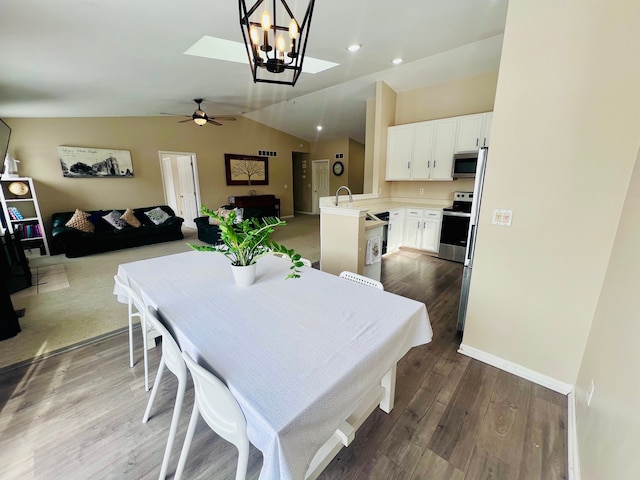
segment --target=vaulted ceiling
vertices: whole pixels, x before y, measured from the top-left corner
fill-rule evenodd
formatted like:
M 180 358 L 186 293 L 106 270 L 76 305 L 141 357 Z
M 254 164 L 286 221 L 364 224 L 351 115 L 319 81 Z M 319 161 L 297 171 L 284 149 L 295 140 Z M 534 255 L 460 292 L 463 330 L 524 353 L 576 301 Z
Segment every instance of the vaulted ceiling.
M 249 65 L 183 54 L 204 35 L 242 42 L 236 0 L 134 0 L 0 0 L 0 117 L 88 117 L 157 116 L 164 112 L 190 115 L 195 108 L 194 97 L 207 99 L 202 108 L 210 115 L 243 115 L 309 141 L 347 136 L 364 143 L 366 100 L 374 96 L 376 81 L 383 80 L 398 92 L 496 70 L 499 64 L 508 0 L 404 0 L 397 2 L 378 0 L 316 0 L 306 55 L 340 64 L 317 74 L 303 73 L 295 86 L 252 83 Z M 296 15 L 307 1 L 289 1 Z M 353 54 L 346 49 L 350 44 L 361 44 L 361 49 Z M 395 67 L 390 60 L 401 57 L 403 64 Z M 322 133 L 316 130 L 317 125 L 323 125 Z

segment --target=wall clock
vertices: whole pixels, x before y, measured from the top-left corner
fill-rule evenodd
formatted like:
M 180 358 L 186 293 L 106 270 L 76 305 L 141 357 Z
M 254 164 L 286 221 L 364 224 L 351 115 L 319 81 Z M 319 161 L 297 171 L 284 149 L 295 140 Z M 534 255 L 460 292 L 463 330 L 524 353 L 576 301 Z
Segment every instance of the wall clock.
M 339 161 L 338 161 L 333 164 L 333 172 L 336 176 L 340 176 L 343 173 L 344 169 L 343 163 Z

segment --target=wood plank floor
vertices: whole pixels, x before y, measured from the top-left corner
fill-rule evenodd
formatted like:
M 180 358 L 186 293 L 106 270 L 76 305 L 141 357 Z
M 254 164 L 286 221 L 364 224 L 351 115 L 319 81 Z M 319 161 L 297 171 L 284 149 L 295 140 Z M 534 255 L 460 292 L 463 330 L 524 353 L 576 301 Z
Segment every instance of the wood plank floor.
M 455 328 L 462 268 L 459 264 L 409 252 L 402 252 L 384 257 L 383 278 L 385 289 L 426 303 L 434 332 L 433 343 L 410 350 L 398 367 L 395 408 L 389 415 L 377 409 L 356 434 L 356 441 L 340 452 L 319 478 L 324 479 L 438 480 L 567 479 L 567 406 L 566 397 L 457 353 L 459 341 Z M 141 344 L 135 349 L 136 366 L 129 369 L 127 334 L 120 335 L 26 366 L 0 371 L 0 479 L 157 479 L 167 436 L 177 383 L 168 372 L 147 425 L 140 423 L 149 395 L 144 391 Z M 233 479 L 237 457 L 234 447 L 217 437 L 201 421 L 198 426 L 183 478 Z M 169 469 L 170 479 L 174 473 L 193 402 L 193 388 L 189 385 Z M 261 453 L 252 447 L 248 478 L 257 480 L 262 461 Z M 154 375 L 161 349 L 150 350 L 151 379 Z

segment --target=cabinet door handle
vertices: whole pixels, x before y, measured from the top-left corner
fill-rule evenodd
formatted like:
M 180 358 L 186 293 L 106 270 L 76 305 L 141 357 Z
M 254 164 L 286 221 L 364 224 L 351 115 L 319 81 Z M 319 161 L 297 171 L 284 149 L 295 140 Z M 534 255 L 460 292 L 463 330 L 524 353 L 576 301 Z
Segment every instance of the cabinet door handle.
M 407 168 L 409 171 L 410 167 L 410 162 L 408 162 L 407 164 Z
M 434 160 L 434 164 L 433 168 L 436 168 L 436 160 Z
M 430 167 L 430 161 L 428 161 L 427 166 L 429 169 Z
M 483 146 L 486 146 L 486 137 L 485 137 L 483 142 Z
M 479 145 L 479 138 L 477 138 L 476 141 L 476 147 L 480 146 Z

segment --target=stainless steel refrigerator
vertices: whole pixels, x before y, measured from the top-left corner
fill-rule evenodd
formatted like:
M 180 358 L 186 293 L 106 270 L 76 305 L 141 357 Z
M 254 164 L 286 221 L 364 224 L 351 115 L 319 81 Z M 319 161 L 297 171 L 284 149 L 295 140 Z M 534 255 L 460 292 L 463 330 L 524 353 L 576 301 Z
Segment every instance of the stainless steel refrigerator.
M 475 250 L 475 246 L 478 228 L 478 222 L 488 151 L 488 147 L 483 147 L 479 149 L 474 186 L 470 221 L 465 256 L 459 308 L 457 326 L 457 330 L 461 332 L 464 330 L 467 309 L 469 290 L 471 279 Z

